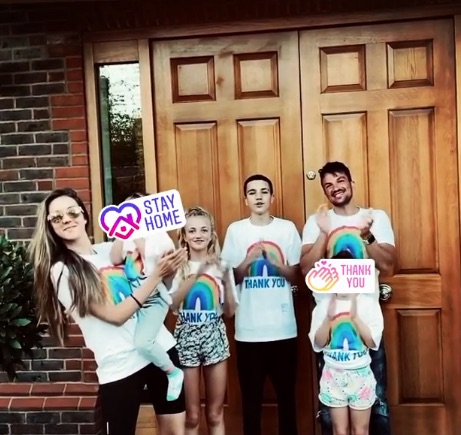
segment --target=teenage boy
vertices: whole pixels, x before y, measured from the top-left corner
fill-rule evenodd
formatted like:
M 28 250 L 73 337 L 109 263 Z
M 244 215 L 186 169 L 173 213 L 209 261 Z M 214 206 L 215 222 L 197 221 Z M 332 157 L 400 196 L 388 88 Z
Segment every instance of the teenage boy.
M 293 222 L 272 216 L 269 210 L 274 200 L 273 184 L 267 177 L 258 174 L 250 177 L 245 181 L 243 191 L 246 205 L 250 208 L 250 217 L 233 223 L 228 227 L 222 251 L 222 258 L 233 267 L 236 282 L 239 286 L 239 305 L 236 312 L 235 331 L 237 365 L 242 398 L 244 435 L 261 435 L 261 413 L 263 390 L 266 377 L 271 380 L 277 397 L 279 424 L 279 435 L 297 435 L 296 396 L 295 390 L 297 363 L 297 328 L 291 286 L 300 279 L 299 264 L 301 249 L 301 240 L 300 235 Z
M 374 296 L 379 301 L 379 275 L 386 276 L 393 276 L 395 249 L 394 233 L 388 215 L 382 210 L 365 209 L 355 205 L 353 198 L 353 181 L 348 167 L 343 162 L 329 162 L 319 171 L 321 184 L 326 197 L 333 207 L 328 210 L 326 206 L 320 207 L 316 214 L 311 215 L 308 219 L 303 230 L 303 240 L 301 264 L 302 273 L 304 277 L 319 259 L 330 258 L 342 251 L 347 250 L 357 259 L 370 258 L 375 261 L 376 271 L 376 288 Z M 370 435 L 391 435 L 389 408 L 386 394 L 387 388 L 386 357 L 383 338 L 377 351 L 370 351 L 371 367 L 377 381 L 376 393 L 377 399 L 372 409 L 370 424 Z M 331 419 L 327 408 L 321 404 L 318 417 L 322 426 L 323 435 L 332 435 Z M 324 363 L 323 356 L 320 352 L 318 356 L 318 376 L 322 373 Z M 323 295 L 313 294 L 317 304 Z

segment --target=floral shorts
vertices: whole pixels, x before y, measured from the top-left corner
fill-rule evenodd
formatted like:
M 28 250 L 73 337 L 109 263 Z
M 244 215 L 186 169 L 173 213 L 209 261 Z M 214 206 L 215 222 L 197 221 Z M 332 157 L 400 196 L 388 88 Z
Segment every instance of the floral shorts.
M 319 399 L 326 407 L 348 407 L 358 410 L 365 410 L 372 407 L 376 399 L 376 380 L 369 366 L 359 369 L 352 370 L 332 368 L 325 365 L 323 369 L 320 381 L 320 388 Z

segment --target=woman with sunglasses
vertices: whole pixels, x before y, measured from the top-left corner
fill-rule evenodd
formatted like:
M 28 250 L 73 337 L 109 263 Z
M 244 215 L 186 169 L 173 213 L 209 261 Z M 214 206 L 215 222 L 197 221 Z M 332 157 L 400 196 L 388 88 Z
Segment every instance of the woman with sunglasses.
M 87 347 L 93 351 L 96 360 L 102 409 L 108 435 L 135 435 L 138 412 L 146 384 L 158 419 L 160 435 L 183 435 L 185 423 L 185 406 L 184 391 L 175 401 L 167 401 L 168 380 L 164 372 L 144 358 L 136 349 L 134 340 L 139 304 L 143 304 L 165 277 L 172 275 L 188 257 L 182 248 L 163 256 L 156 264 L 153 271 L 140 287 L 132 291 L 122 266 L 114 266 L 110 258 L 111 242 L 92 245 L 86 230 L 90 221 L 89 216 L 82 201 L 72 189 L 59 189 L 50 193 L 39 207 L 37 225 L 29 249 L 30 256 L 34 266 L 36 295 L 40 316 L 49 326 L 50 334 L 63 344 L 66 331 L 68 314 L 79 325 Z M 164 325 L 155 339 L 167 350 L 172 361 L 178 361 L 175 341 Z

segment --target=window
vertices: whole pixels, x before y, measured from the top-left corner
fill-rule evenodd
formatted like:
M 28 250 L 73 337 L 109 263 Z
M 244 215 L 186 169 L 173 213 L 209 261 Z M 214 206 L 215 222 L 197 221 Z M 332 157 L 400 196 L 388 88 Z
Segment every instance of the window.
M 101 149 L 102 183 L 104 205 L 121 203 L 131 194 L 138 191 L 145 191 L 145 180 L 141 108 L 140 76 L 138 63 L 126 63 L 122 64 L 99 65 L 97 69 L 99 88 L 100 139 Z

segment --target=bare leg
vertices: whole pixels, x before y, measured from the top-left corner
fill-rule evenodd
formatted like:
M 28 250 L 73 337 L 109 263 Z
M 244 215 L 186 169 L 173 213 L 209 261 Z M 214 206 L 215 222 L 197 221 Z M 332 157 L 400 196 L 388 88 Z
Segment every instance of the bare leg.
M 204 367 L 204 376 L 206 392 L 206 416 L 209 435 L 225 435 L 224 411 L 223 408 L 227 382 L 227 360 L 215 364 Z
M 340 408 L 329 408 L 329 412 L 331 417 L 333 429 L 333 435 L 349 435 L 349 407 L 342 407 Z
M 158 435 L 185 435 L 185 429 L 186 413 L 184 412 L 179 414 L 161 415 L 157 415 L 158 429 Z
M 186 403 L 186 417 L 185 428 L 186 426 L 185 435 L 199 435 L 199 430 L 201 417 L 200 394 L 200 367 L 194 367 L 192 368 L 184 368 L 185 380 L 184 380 Z
M 352 409 L 350 410 L 351 424 L 351 431 L 352 435 L 369 435 L 369 426 L 370 422 L 371 408 L 364 410 L 358 410 Z

